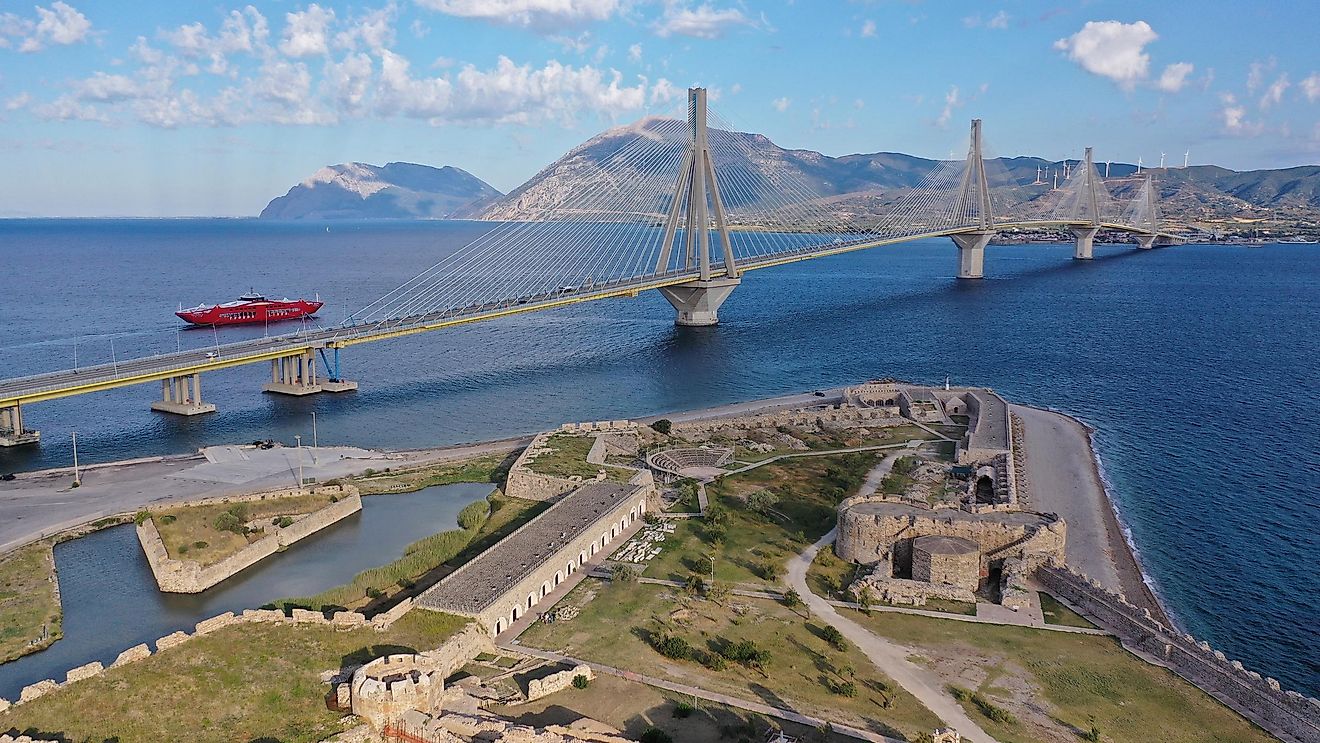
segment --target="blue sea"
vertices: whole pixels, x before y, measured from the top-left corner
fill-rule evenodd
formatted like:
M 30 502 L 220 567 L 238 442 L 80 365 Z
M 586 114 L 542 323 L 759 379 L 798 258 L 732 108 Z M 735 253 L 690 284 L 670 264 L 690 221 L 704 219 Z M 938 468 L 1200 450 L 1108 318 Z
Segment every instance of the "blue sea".
M 352 348 L 342 355 L 343 375 L 361 383 L 358 393 L 290 398 L 258 392 L 270 371 L 259 364 L 204 375 L 204 395 L 220 412 L 188 419 L 148 411 L 160 388 L 152 384 L 28 406 L 25 419 L 43 434 L 40 446 L 0 451 L 0 472 L 69 465 L 75 428 L 83 463 L 191 450 L 206 445 L 310 434 L 312 410 L 317 413 L 320 443 L 389 448 L 420 447 L 525 434 L 567 421 L 615 418 L 702 407 L 891 376 L 922 382 L 987 385 L 1018 401 L 1070 412 L 1094 426 L 1106 478 L 1156 591 L 1180 625 L 1247 665 L 1309 695 L 1320 695 L 1320 275 L 1320 248 L 1306 245 L 1182 246 L 1145 252 L 1128 245 L 1098 245 L 1094 262 L 1070 261 L 1071 245 L 991 246 L 983 282 L 957 282 L 955 248 L 945 239 L 880 248 L 750 273 L 725 305 L 715 328 L 676 328 L 669 305 L 655 292 Z M 275 296 L 322 296 L 322 320 L 332 323 L 383 294 L 489 227 L 464 222 L 287 224 L 242 220 L 0 220 L 0 378 L 87 364 L 262 335 L 267 329 L 187 330 L 172 315 L 179 304 L 224 301 L 253 288 Z

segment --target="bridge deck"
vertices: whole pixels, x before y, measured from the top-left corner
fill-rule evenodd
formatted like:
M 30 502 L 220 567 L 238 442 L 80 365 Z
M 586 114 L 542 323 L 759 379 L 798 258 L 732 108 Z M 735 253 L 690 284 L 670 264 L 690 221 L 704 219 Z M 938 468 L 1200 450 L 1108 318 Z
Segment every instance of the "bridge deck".
M 360 325 L 351 325 L 226 344 L 211 348 L 138 358 L 119 362 L 0 380 L 0 408 L 87 393 L 286 357 L 318 349 L 331 349 L 432 331 L 454 326 L 617 297 L 636 296 L 641 292 L 690 282 L 700 278 L 696 269 L 669 272 L 590 285 L 568 292 L 517 297 L 500 302 L 465 307 Z M 744 272 L 887 245 L 978 231 L 980 227 L 970 226 L 879 237 L 871 237 L 806 247 L 739 261 L 738 270 Z M 996 222 L 989 230 L 1050 227 L 1098 226 L 1104 229 L 1150 235 L 1147 231 L 1127 225 L 1056 221 Z M 726 268 L 720 263 L 712 266 L 711 276 L 725 276 Z M 1176 234 L 1157 232 L 1159 238 L 1180 239 Z

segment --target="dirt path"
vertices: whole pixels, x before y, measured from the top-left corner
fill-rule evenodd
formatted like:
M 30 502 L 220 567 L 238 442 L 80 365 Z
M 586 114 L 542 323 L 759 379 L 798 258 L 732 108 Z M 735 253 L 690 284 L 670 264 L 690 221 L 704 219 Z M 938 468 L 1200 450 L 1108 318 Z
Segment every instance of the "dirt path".
M 935 674 L 914 664 L 907 657 L 914 651 L 877 636 L 850 619 L 843 616 L 825 599 L 812 593 L 806 579 L 807 570 L 821 548 L 833 543 L 836 531 L 832 530 L 813 545 L 788 563 L 787 578 L 789 585 L 797 591 L 813 614 L 837 629 L 850 641 L 858 646 L 879 670 L 885 673 L 934 713 L 945 723 L 978 743 L 996 740 L 971 719 L 952 697 L 944 691 L 943 684 Z

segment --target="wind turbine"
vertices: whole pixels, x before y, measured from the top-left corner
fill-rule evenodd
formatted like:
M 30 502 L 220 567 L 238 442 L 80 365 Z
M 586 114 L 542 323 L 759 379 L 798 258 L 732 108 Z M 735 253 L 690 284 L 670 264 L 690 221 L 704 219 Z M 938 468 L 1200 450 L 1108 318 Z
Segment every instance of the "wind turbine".
M 1184 163 L 1183 168 L 1186 169 L 1189 165 L 1190 150 L 1185 152 L 1184 159 Z
M 1159 168 L 1164 170 L 1165 166 L 1165 161 L 1166 153 L 1161 151 L 1160 163 Z
M 1140 175 L 1142 168 L 1143 162 L 1141 157 L 1139 155 L 1136 175 Z

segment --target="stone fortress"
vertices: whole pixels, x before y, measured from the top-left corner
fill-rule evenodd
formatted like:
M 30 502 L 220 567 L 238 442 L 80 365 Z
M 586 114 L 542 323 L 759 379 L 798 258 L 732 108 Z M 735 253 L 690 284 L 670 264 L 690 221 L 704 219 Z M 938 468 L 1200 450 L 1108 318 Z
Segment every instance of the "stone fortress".
M 889 603 L 923 606 L 929 598 L 975 603 L 979 592 L 997 594 L 1001 604 L 1016 609 L 1030 602 L 1025 580 L 1038 565 L 1063 562 L 1067 525 L 1055 515 L 1022 510 L 1015 454 L 1015 434 L 1007 402 L 993 391 L 981 388 L 930 388 L 880 379 L 844 390 L 846 404 L 864 410 L 881 410 L 919 424 L 966 425 L 953 453 L 957 465 L 947 466 L 945 477 L 964 476 L 967 481 L 956 504 L 937 505 L 902 495 L 877 495 L 846 499 L 839 508 L 836 553 L 842 558 L 870 569 L 849 590 Z

